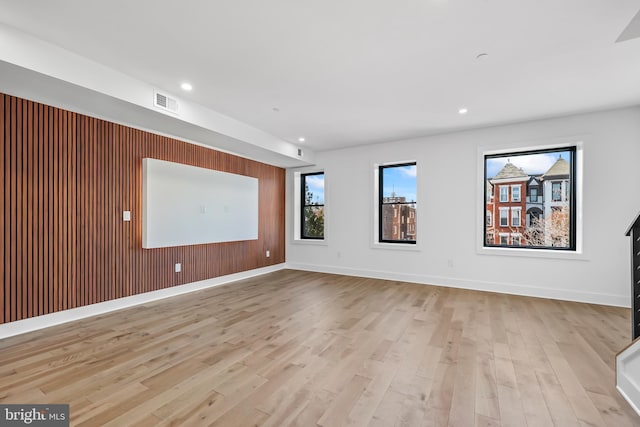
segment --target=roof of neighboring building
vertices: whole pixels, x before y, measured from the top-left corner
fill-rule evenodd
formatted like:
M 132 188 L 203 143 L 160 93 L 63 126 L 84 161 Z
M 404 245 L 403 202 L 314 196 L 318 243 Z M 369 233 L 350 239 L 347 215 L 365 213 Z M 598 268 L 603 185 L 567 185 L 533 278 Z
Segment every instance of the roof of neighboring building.
M 510 162 L 507 162 L 503 168 L 500 171 L 493 179 L 500 179 L 517 178 L 528 177 L 529 175 L 525 173 L 522 169 L 516 166 Z
M 568 176 L 570 173 L 570 166 L 568 162 L 561 157 L 559 157 L 556 161 L 543 176 L 543 178 L 548 178 L 554 176 Z

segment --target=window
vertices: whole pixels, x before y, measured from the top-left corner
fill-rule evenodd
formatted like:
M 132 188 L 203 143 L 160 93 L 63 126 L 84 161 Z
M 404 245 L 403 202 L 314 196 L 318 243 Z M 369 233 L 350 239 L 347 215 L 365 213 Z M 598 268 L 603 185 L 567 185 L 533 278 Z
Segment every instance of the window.
M 511 214 L 511 223 L 513 227 L 520 227 L 521 225 L 521 208 L 512 208 Z
M 486 225 L 488 226 L 492 226 L 493 221 L 492 218 L 492 212 L 488 210 L 486 216 Z
M 508 202 L 509 194 L 508 196 L 509 187 L 507 186 L 500 186 L 500 202 Z
M 531 249 L 547 249 L 576 251 L 576 223 L 577 219 L 576 206 L 577 171 L 576 158 L 578 150 L 576 145 L 556 148 L 484 155 L 485 188 L 484 207 L 488 219 L 490 211 L 494 217 L 499 214 L 499 223 L 501 227 L 518 227 L 519 230 L 510 230 L 510 234 L 517 231 L 519 236 L 511 235 L 507 237 L 500 235 L 500 245 L 516 246 Z M 527 206 L 526 216 L 527 222 L 522 224 L 524 205 L 505 207 L 496 206 L 487 201 L 487 188 L 498 188 L 501 202 L 509 201 L 509 188 L 511 192 L 510 202 L 521 203 L 523 188 L 529 191 L 528 203 L 537 203 L 536 207 Z M 485 238 L 484 247 L 496 246 L 493 242 Z M 489 223 L 485 220 L 483 236 L 487 235 Z M 543 193 L 551 197 L 542 197 Z M 527 189 L 528 183 L 532 185 Z
M 486 243 L 489 244 L 493 244 L 494 242 L 494 232 L 492 231 L 488 231 L 486 237 Z
M 416 225 L 417 197 L 417 167 L 415 162 L 399 164 L 379 166 L 379 196 L 379 241 L 386 243 L 400 243 L 415 244 L 417 240 Z
M 500 226 L 502 227 L 506 227 L 510 224 L 508 224 L 509 208 L 500 208 Z
M 300 223 L 301 227 L 300 234 L 300 239 L 324 239 L 324 233 L 324 175 L 323 171 L 318 173 L 301 174 L 301 219 Z
M 508 245 L 509 243 L 509 234 L 504 233 L 500 233 L 499 238 L 500 236 L 500 245 Z
M 553 182 L 552 185 L 552 200 L 555 201 L 562 201 L 562 183 L 560 182 Z
M 521 246 L 522 241 L 521 240 L 521 235 L 517 233 L 512 233 L 511 235 L 512 245 L 515 246 Z
M 511 186 L 512 196 L 512 202 L 520 202 L 521 198 L 521 189 L 520 185 L 513 185 Z

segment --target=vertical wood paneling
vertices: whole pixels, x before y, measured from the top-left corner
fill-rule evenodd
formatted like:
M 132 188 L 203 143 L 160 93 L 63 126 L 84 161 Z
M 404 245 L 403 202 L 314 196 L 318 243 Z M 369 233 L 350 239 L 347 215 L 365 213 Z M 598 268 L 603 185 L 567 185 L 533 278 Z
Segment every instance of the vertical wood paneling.
M 33 265 L 34 275 L 34 313 L 43 313 L 43 308 L 42 304 L 43 298 L 43 206 L 43 191 L 42 187 L 43 183 L 42 175 L 43 167 L 43 154 L 42 150 L 43 144 L 43 127 L 38 124 L 42 123 L 43 111 L 43 106 L 40 104 L 35 104 L 34 119 L 34 186 L 34 238 L 34 261 Z
M 26 275 L 25 280 L 26 284 L 25 313 L 25 317 L 32 317 L 34 301 L 33 296 L 33 268 L 34 262 L 33 251 L 34 241 L 30 236 L 33 232 L 33 196 L 34 192 L 33 183 L 33 176 L 34 162 L 28 160 L 33 158 L 33 112 L 34 104 L 25 102 L 26 119 L 24 121 L 26 125 L 25 134 L 26 155 L 25 158 L 25 176 L 26 180 L 25 187 L 25 212 L 26 216 L 25 223 L 25 257 L 23 262 L 26 269 Z
M 52 206 L 50 222 L 51 234 L 53 238 L 52 245 L 53 249 L 50 253 L 51 270 L 50 271 L 53 283 L 51 283 L 51 312 L 55 312 L 60 310 L 59 306 L 60 280 L 61 258 L 60 254 L 61 246 L 61 238 L 58 225 L 59 216 L 58 209 L 60 201 L 60 194 L 58 193 L 60 185 L 59 168 L 59 152 L 60 148 L 59 143 L 59 134 L 60 130 L 59 121 L 59 116 L 60 110 L 53 108 L 53 122 L 52 126 L 53 130 L 52 139 L 52 153 L 50 169 L 51 174 L 50 177 L 52 190 L 50 194 L 51 198 L 50 202 Z
M 49 250 L 51 242 L 50 237 L 50 220 L 51 216 L 50 197 L 50 185 L 51 181 L 50 176 L 50 141 L 51 131 L 50 120 L 51 108 L 45 105 L 43 113 L 43 121 L 42 125 L 43 137 L 43 167 L 42 171 L 43 183 L 43 204 L 42 209 L 43 219 L 42 223 L 43 229 L 43 237 L 42 241 L 43 255 L 42 259 L 43 267 L 43 294 L 42 298 L 43 310 L 43 314 L 49 313 L 51 300 L 50 293 L 50 282 L 51 278 L 50 271 L 50 263 L 51 251 Z
M 0 198 L 0 232 L 4 233 L 0 249 L 0 277 L 3 281 L 0 291 L 0 324 L 91 304 L 284 262 L 285 173 L 283 169 L 131 128 L 6 95 L 0 94 L 0 175 L 3 192 Z M 257 241 L 236 242 L 142 250 L 142 160 L 149 157 L 259 178 L 259 237 Z M 131 210 L 132 222 L 121 221 L 123 210 Z M 174 273 L 175 262 L 182 263 L 182 273 Z M 266 249 L 271 250 L 271 258 L 264 257 Z
M 17 281 L 20 285 L 17 287 L 16 302 L 16 316 L 20 318 L 24 318 L 23 309 L 23 303 L 25 300 L 25 293 L 26 281 L 23 277 L 23 273 L 25 269 L 23 262 L 23 252 L 24 234 L 25 228 L 23 222 L 23 216 L 24 212 L 22 202 L 25 192 L 23 189 L 25 181 L 23 173 L 23 168 L 25 162 L 23 132 L 23 101 L 18 99 L 16 109 L 17 112 L 15 125 L 16 129 L 16 139 L 17 145 L 15 154 L 16 164 L 16 171 L 15 208 L 15 222 L 17 246 L 15 266 L 17 273 Z

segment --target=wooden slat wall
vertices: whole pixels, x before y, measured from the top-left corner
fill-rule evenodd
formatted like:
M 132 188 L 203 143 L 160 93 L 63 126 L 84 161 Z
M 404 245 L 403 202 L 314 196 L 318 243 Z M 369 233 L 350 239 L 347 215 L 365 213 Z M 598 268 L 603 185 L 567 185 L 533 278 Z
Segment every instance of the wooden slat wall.
M 284 262 L 285 258 L 285 170 L 169 138 L 14 97 L 0 94 L 0 186 L 3 191 L 0 201 L 0 276 L 2 283 L 0 290 L 0 324 L 59 311 Z M 142 160 L 145 156 L 259 178 L 259 240 L 142 250 Z M 132 222 L 122 222 L 122 213 L 131 210 Z M 174 273 L 175 262 L 182 262 L 182 273 Z M 272 253 L 270 259 L 264 255 L 267 249 Z

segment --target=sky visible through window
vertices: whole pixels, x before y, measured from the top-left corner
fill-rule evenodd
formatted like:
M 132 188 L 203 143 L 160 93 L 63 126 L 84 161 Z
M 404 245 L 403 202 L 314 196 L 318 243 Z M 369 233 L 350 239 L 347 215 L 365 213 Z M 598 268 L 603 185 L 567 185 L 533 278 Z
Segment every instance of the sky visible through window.
M 494 177 L 503 167 L 509 161 L 514 165 L 522 169 L 527 174 L 536 176 L 544 174 L 556 161 L 560 156 L 569 163 L 571 162 L 570 151 L 534 154 L 512 155 L 508 157 L 490 158 L 486 159 L 486 177 L 489 179 Z
M 384 186 L 383 191 L 383 197 L 391 197 L 395 194 L 396 197 L 405 197 L 407 202 L 413 201 L 417 201 L 416 180 L 417 169 L 416 165 L 407 165 L 409 166 L 395 167 L 391 167 L 382 169 Z
M 312 204 L 317 204 L 324 205 L 324 174 L 320 175 L 310 175 L 306 176 L 305 181 L 308 187 L 308 190 L 313 193 L 313 197 L 311 201 Z

